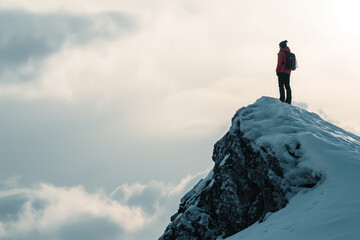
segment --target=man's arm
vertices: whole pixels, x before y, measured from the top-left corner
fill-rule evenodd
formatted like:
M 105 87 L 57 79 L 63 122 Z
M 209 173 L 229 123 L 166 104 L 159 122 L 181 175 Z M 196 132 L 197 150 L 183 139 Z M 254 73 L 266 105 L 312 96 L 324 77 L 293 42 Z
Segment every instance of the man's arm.
M 281 52 L 279 52 L 278 56 L 278 60 L 276 69 L 276 73 L 278 73 L 280 70 L 280 68 L 283 62 L 284 58 L 284 54 Z

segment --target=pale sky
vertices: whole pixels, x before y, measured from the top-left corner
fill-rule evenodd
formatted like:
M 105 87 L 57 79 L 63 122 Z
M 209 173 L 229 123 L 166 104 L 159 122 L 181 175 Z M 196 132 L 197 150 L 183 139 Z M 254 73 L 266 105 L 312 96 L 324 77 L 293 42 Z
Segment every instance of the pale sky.
M 229 129 L 231 118 L 238 108 L 252 103 L 262 96 L 279 97 L 275 71 L 279 41 L 286 40 L 297 57 L 299 68 L 290 75 L 294 105 L 300 106 L 353 133 L 360 135 L 360 96 L 360 69 L 357 64 L 360 53 L 360 2 L 356 0 L 281 0 L 222 1 L 206 0 L 136 0 L 132 1 L 104 0 L 26 0 L 0 1 L 0 218 L 0 239 L 31 239 L 38 233 L 42 239 L 156 239 L 163 231 L 184 192 L 193 186 L 213 165 L 211 158 L 213 145 Z M 83 231 L 90 228 L 92 232 Z

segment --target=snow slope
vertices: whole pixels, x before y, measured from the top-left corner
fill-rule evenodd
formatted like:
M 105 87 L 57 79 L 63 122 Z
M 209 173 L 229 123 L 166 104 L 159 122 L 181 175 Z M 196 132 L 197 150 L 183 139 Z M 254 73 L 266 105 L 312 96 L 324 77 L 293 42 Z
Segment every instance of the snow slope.
M 301 165 L 319 171 L 325 176 L 323 182 L 312 189 L 304 189 L 294 196 L 286 207 L 274 213 L 268 215 L 265 221 L 261 223 L 257 222 L 246 229 L 226 239 L 229 240 L 264 240 L 268 239 L 275 240 L 341 240 L 360 240 L 360 137 L 350 133 L 330 123 L 323 120 L 317 115 L 297 107 L 281 103 L 276 99 L 268 97 L 262 97 L 253 104 L 239 110 L 242 114 L 237 114 L 233 121 L 241 120 L 240 130 L 244 132 L 244 136 L 254 141 L 257 146 L 268 144 L 282 155 L 284 143 L 290 145 L 297 142 L 301 144 L 302 154 Z

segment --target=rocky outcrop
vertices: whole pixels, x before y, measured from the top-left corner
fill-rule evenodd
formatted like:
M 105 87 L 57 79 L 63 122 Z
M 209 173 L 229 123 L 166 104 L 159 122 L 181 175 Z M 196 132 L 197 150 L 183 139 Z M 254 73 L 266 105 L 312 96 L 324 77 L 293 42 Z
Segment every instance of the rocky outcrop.
M 258 221 L 264 221 L 268 214 L 285 207 L 291 197 L 303 188 L 312 188 L 319 182 L 322 177 L 320 173 L 313 172 L 311 169 L 299 166 L 304 153 L 301 144 L 294 139 L 290 138 L 283 142 L 281 146 L 275 146 L 265 141 L 261 143 L 246 135 L 240 125 L 247 121 L 252 121 L 251 115 L 252 107 L 240 109 L 234 116 L 230 130 L 215 144 L 212 158 L 215 164 L 213 170 L 182 198 L 180 204 L 178 212 L 171 217 L 171 222 L 159 240 L 187 240 L 191 239 L 212 240 L 219 236 L 228 237 L 244 229 Z

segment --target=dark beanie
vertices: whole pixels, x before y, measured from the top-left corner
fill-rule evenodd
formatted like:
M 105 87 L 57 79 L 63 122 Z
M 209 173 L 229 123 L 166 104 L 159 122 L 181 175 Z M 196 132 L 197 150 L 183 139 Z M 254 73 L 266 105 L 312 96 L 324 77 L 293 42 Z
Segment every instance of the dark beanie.
M 288 47 L 287 46 L 287 42 L 289 41 L 285 40 L 281 42 L 280 42 L 279 46 L 282 48 Z

